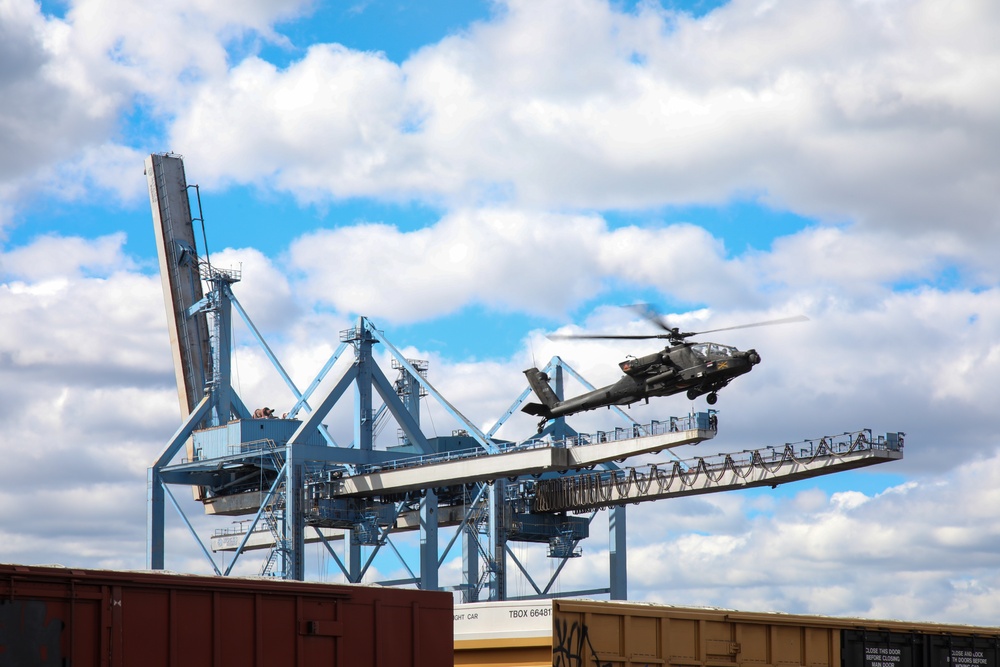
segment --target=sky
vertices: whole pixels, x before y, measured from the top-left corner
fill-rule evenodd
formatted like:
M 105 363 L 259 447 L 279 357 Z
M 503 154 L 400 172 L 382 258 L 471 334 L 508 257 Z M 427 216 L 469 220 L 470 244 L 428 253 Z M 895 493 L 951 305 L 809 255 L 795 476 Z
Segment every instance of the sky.
M 183 154 L 188 181 L 199 185 L 212 264 L 243 269 L 235 293 L 300 387 L 307 385 L 360 315 L 369 316 L 408 357 L 429 360 L 429 381 L 475 424 L 488 430 L 526 386 L 521 370 L 558 355 L 596 386 L 617 380 L 619 360 L 656 350 L 655 343 L 549 340 L 550 332 L 649 332 L 651 326 L 622 305 L 651 302 L 677 326 L 699 331 L 802 314 L 809 322 L 715 334 L 713 341 L 759 350 L 763 364 L 719 394 L 720 434 L 687 456 L 773 445 L 862 429 L 906 433 L 905 460 L 777 488 L 650 503 L 628 508 L 629 597 L 672 604 L 990 625 L 1000 612 L 1000 418 L 993 405 L 1000 388 L 1000 43 L 1000 5 L 990 0 L 772 0 L 608 2 L 604 0 L 460 2 L 255 0 L 245 3 L 0 0 L 0 562 L 134 569 L 145 567 L 145 471 L 180 424 L 143 164 L 148 153 Z M 236 328 L 235 382 L 247 405 L 291 406 L 291 398 L 245 329 Z M 606 585 L 602 515 L 559 585 L 566 590 Z M 208 564 L 179 519 L 168 516 L 168 569 L 204 573 Z M 678 395 L 632 409 L 640 421 L 706 408 Z M 203 517 L 184 491 L 176 493 L 203 537 L 229 524 Z M 448 435 L 455 426 L 439 407 L 424 405 L 429 435 Z M 569 422 L 583 432 L 613 425 L 614 414 L 600 410 Z M 534 420 L 517 415 L 497 435 L 515 440 L 532 434 Z M 338 580 L 318 548 L 308 556 L 318 579 Z M 458 576 L 460 554 L 449 559 L 441 579 Z M 545 557 L 527 549 L 518 556 L 545 569 Z M 377 573 L 396 576 L 400 565 L 386 562 Z M 342 414 L 330 428 L 350 432 Z M 396 444 L 388 431 L 377 446 Z

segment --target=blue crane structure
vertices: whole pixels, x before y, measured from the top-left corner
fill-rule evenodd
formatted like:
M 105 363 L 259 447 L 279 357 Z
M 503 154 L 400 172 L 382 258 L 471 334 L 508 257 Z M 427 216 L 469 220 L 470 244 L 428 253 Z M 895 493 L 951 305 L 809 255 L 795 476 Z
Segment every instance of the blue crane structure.
M 206 249 L 199 255 L 194 223 L 202 221 L 199 193 L 195 218 L 181 156 L 155 153 L 147 158 L 146 167 L 182 422 L 147 472 L 147 568 L 164 569 L 166 505 L 171 503 L 217 574 L 230 575 L 242 555 L 257 548 L 268 552 L 259 572 L 289 579 L 305 579 L 305 543 L 319 543 L 349 582 L 363 582 L 382 551 L 400 558 L 408 576 L 378 583 L 440 589 L 439 571 L 459 544 L 462 554 L 462 582 L 449 588 L 460 590 L 464 601 L 512 599 L 507 572 L 512 565 L 532 589 L 520 598 L 599 594 L 627 600 L 626 505 L 647 500 L 775 484 L 902 458 L 902 433 L 874 437 L 867 429 L 796 446 L 648 466 L 623 468 L 617 464 L 633 457 L 714 438 L 716 422 L 708 411 L 641 425 L 617 408 L 628 426 L 591 434 L 577 433 L 561 418 L 550 420 L 541 431 L 517 443 L 496 439 L 496 433 L 531 393 L 527 388 L 487 433 L 470 421 L 428 382 L 426 362 L 406 358 L 366 316 L 340 334 L 340 345 L 303 391 L 291 378 L 232 291 L 241 273 L 212 266 Z M 279 418 L 265 410 L 250 411 L 233 387 L 231 362 L 234 311 L 261 348 L 292 395 L 293 407 Z M 555 585 L 566 563 L 579 554 L 596 512 L 609 511 L 608 586 L 564 592 Z M 238 529 L 217 531 L 207 547 L 170 488 L 189 486 L 208 515 L 246 517 Z M 459 425 L 450 436 L 428 437 L 420 427 L 421 399 L 434 399 Z M 346 445 L 337 442 L 323 421 L 342 400 L 351 402 L 354 438 Z M 554 564 L 543 579 L 516 555 L 511 543 L 545 544 Z M 593 387 L 558 356 L 545 367 L 557 395 L 562 398 L 566 373 L 588 388 Z M 397 533 L 418 533 L 417 568 L 412 568 L 393 540 Z M 376 449 L 376 431 L 390 419 L 399 426 L 399 445 Z M 398 377 L 391 381 L 372 354 L 376 345 L 387 351 Z M 229 566 L 219 566 L 211 551 L 233 552 Z

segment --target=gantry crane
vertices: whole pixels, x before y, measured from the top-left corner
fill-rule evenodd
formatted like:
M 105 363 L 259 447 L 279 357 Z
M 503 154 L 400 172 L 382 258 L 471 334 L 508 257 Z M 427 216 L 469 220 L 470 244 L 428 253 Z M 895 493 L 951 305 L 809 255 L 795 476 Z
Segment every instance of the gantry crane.
M 509 599 L 506 570 L 511 562 L 534 589 L 527 597 L 550 597 L 564 564 L 580 554 L 580 543 L 589 537 L 591 521 L 599 509 L 609 510 L 609 586 L 572 594 L 606 593 L 613 599 L 627 598 L 626 505 L 640 501 L 781 483 L 902 458 L 902 433 L 877 436 L 864 430 L 793 446 L 690 460 L 623 468 L 617 464 L 639 456 L 712 439 L 717 431 L 709 411 L 640 424 L 616 407 L 628 426 L 590 434 L 578 433 L 561 418 L 550 420 L 542 431 L 518 442 L 496 439 L 496 432 L 530 394 L 527 388 L 488 433 L 475 426 L 427 380 L 427 362 L 406 358 L 366 316 L 340 335 L 340 345 L 303 392 L 291 379 L 232 291 L 241 272 L 211 266 L 207 252 L 198 253 L 194 222 L 204 223 L 198 194 L 198 216 L 194 218 L 181 156 L 157 153 L 145 160 L 183 422 L 148 471 L 148 568 L 165 567 L 165 503 L 170 500 L 217 573 L 230 574 L 241 555 L 256 548 L 267 551 L 260 573 L 303 580 L 306 542 L 321 543 L 349 582 L 362 582 L 380 550 L 395 552 L 411 576 L 383 583 L 439 589 L 438 569 L 460 542 L 463 564 L 462 596 L 473 602 L 486 590 L 490 599 Z M 293 408 L 279 418 L 261 411 L 251 412 L 231 385 L 232 326 L 234 310 L 264 352 L 291 394 Z M 196 532 L 169 487 L 190 486 L 207 514 L 244 518 L 237 529 L 218 530 L 211 540 L 211 549 L 235 554 L 224 571 Z M 548 556 L 558 561 L 547 583 L 539 584 L 508 544 L 519 542 L 548 544 Z M 451 436 L 427 437 L 420 427 L 421 399 L 436 401 L 458 424 Z M 353 441 L 339 444 L 323 424 L 333 407 L 352 396 Z M 419 532 L 418 569 L 412 570 L 392 539 L 405 531 Z M 591 386 L 558 356 L 544 370 L 561 398 L 565 373 Z M 376 449 L 376 431 L 391 419 L 400 429 L 398 446 Z M 399 377 L 391 382 L 373 356 L 375 345 L 388 351 Z M 442 548 L 441 529 L 452 533 Z

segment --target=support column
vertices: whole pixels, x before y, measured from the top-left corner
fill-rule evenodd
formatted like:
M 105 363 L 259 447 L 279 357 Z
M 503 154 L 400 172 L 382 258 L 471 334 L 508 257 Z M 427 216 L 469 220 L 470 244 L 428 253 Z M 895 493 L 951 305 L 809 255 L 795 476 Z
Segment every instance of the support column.
M 291 445 L 286 448 L 286 474 L 284 519 L 283 523 L 284 555 L 284 578 L 299 581 L 304 580 L 305 539 L 304 510 L 302 499 L 303 489 L 303 465 L 295 455 L 295 446 Z
M 463 581 L 462 600 L 466 603 L 479 601 L 479 592 L 478 588 L 479 578 L 479 534 L 477 526 L 473 523 L 469 523 L 463 530 L 462 542 L 463 550 Z
M 507 538 L 506 505 L 504 501 L 505 480 L 496 480 L 489 489 L 490 553 L 491 560 L 490 595 L 490 601 L 499 601 L 506 600 L 506 546 Z
M 355 444 L 361 450 L 370 452 L 373 448 L 372 370 L 370 365 L 374 363 L 371 357 L 371 353 L 374 340 L 365 326 L 364 318 L 359 318 L 358 325 L 358 331 L 359 339 L 356 343 L 356 350 L 358 366 L 358 373 L 355 383 L 355 414 L 354 418 L 355 438 Z
M 423 590 L 438 590 L 439 586 L 438 577 L 438 499 L 436 493 L 429 488 L 420 502 L 420 583 L 419 587 Z
M 609 510 L 609 549 L 610 571 L 610 600 L 627 600 L 627 560 L 626 537 L 626 506 L 617 506 Z
M 152 570 L 164 570 L 165 536 L 165 496 L 160 475 L 154 466 L 147 470 L 147 569 Z
M 215 303 L 213 322 L 213 335 L 215 342 L 213 348 L 213 376 L 212 381 L 213 409 L 212 422 L 216 425 L 224 425 L 228 423 L 232 412 L 231 403 L 231 357 L 232 309 L 230 297 L 231 293 L 227 282 L 222 277 L 212 280 Z
M 361 561 L 361 546 L 357 540 L 353 530 L 346 530 L 344 536 L 344 542 L 345 552 L 344 565 L 347 572 L 349 583 L 360 583 L 361 577 L 361 569 L 363 565 Z

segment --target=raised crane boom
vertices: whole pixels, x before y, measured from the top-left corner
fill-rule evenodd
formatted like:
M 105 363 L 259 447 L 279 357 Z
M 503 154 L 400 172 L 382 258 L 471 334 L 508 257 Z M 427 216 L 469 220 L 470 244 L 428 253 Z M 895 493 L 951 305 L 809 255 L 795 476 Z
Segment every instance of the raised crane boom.
M 212 356 L 207 316 L 204 310 L 191 314 L 189 309 L 204 298 L 187 185 L 182 157 L 170 154 L 152 154 L 145 160 L 145 173 L 148 181 L 161 278 L 182 418 L 187 417 L 205 394 L 205 388 L 212 376 Z

